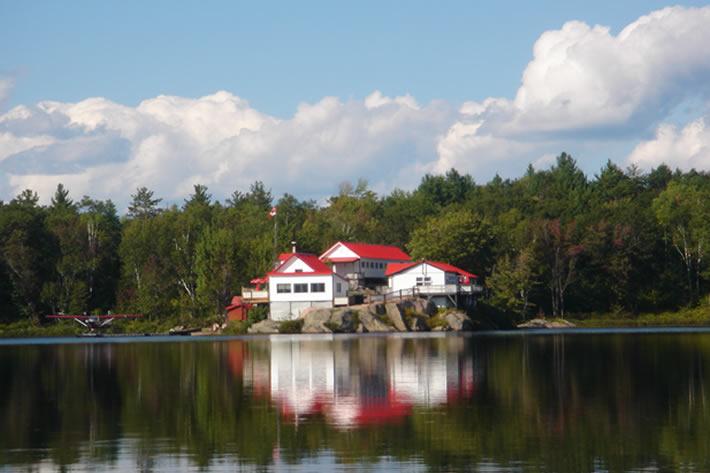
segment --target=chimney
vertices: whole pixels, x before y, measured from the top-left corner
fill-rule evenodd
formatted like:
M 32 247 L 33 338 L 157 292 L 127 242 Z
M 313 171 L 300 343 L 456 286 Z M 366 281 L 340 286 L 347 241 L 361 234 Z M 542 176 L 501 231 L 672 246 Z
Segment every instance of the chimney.
M 291 241 L 292 249 L 292 253 L 296 253 L 297 252 L 296 241 L 294 240 L 295 241 Z

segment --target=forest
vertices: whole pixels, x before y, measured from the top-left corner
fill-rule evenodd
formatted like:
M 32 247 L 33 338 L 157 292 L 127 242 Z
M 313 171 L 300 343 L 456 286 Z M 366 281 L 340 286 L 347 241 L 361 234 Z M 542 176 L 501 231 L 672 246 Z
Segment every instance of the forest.
M 213 198 L 206 186 L 197 184 L 181 204 L 167 205 L 146 186 L 136 189 L 124 216 L 111 201 L 75 196 L 60 183 L 47 206 L 39 204 L 39 196 L 30 188 L 0 206 L 0 317 L 1 321 L 40 320 L 47 313 L 102 313 L 107 311 L 140 313 L 152 321 L 166 318 L 197 319 L 213 317 L 253 278 L 264 274 L 271 266 L 276 253 L 289 250 L 292 239 L 301 251 L 319 254 L 337 240 L 390 244 L 405 248 L 413 257 L 445 261 L 478 274 L 486 286 L 484 304 L 520 320 L 540 315 L 567 317 L 576 314 L 648 314 L 708 304 L 710 269 L 705 257 L 710 247 L 710 174 L 695 171 L 683 172 L 662 165 L 645 173 L 634 167 L 623 169 L 609 161 L 595 176 L 587 177 L 570 154 L 562 153 L 550 168 L 539 170 L 530 165 L 524 175 L 515 179 L 494 178 L 483 185 L 453 169 L 442 175 L 425 175 L 416 189 L 377 195 L 364 180 L 340 183 L 337 194 L 320 203 L 286 194 L 276 198 L 263 182 L 254 182 L 249 189 L 236 190 L 223 203 Z M 273 205 L 278 208 L 275 219 L 268 218 Z

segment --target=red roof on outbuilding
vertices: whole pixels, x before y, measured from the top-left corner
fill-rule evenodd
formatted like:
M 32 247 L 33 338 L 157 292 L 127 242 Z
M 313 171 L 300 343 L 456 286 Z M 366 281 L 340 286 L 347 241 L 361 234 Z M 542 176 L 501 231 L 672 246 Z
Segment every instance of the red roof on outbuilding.
M 406 261 L 411 260 L 410 256 L 398 247 L 387 245 L 382 245 L 362 243 L 342 242 L 338 242 L 326 251 L 322 256 L 320 257 L 326 261 L 331 261 L 330 259 L 324 256 L 339 244 L 349 249 L 361 258 L 385 260 L 401 260 Z
M 387 265 L 385 276 L 390 276 L 414 267 L 420 264 L 424 264 L 425 263 L 442 270 L 446 272 L 455 273 L 468 278 L 476 278 L 479 276 L 454 266 L 447 263 L 424 260 L 423 261 L 407 263 L 391 263 Z

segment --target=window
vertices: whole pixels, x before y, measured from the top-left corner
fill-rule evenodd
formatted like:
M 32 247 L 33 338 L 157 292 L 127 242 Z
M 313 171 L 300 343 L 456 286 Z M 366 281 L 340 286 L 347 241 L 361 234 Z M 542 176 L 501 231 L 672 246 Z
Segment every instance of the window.
M 294 293 L 307 293 L 308 291 L 308 284 L 306 283 L 297 283 L 295 284 L 294 285 Z
M 431 277 L 417 277 L 416 280 L 416 285 L 419 286 L 427 286 L 431 285 Z
M 291 293 L 291 284 L 277 284 L 277 293 Z
M 295 269 L 294 273 L 295 272 L 296 273 L 300 273 L 304 271 L 301 269 Z
M 339 293 L 343 292 L 342 291 L 342 286 L 340 282 L 336 283 L 336 291 Z
M 321 293 L 325 292 L 325 283 L 311 283 L 310 288 L 311 292 L 316 293 Z

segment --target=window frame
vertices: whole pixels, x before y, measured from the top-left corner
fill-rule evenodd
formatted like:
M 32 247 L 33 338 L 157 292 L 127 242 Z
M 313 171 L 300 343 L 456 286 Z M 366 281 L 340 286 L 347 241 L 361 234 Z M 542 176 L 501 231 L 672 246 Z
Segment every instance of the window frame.
M 292 293 L 292 284 L 290 283 L 277 283 L 276 286 L 276 290 L 277 294 L 288 294 Z
M 293 293 L 295 294 L 299 294 L 308 293 L 309 291 L 308 283 L 294 283 L 293 286 Z M 298 290 L 300 289 L 306 289 L 304 290 Z

